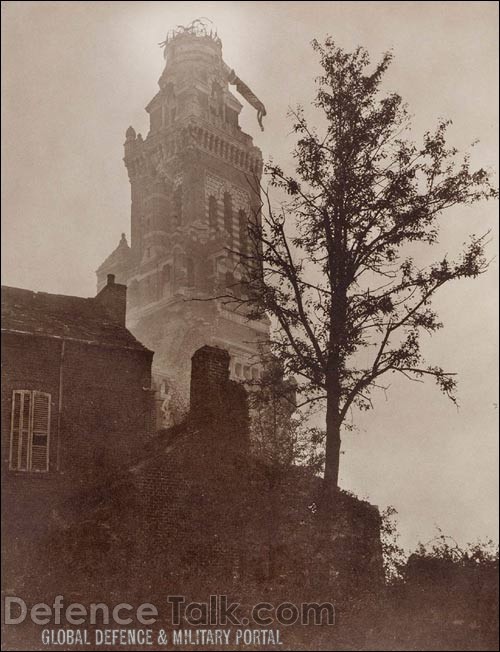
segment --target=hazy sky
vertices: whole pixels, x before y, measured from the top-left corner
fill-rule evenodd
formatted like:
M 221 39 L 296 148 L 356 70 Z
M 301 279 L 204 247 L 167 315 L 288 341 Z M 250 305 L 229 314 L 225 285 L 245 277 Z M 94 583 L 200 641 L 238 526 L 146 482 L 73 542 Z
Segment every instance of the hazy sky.
M 414 117 L 414 137 L 433 127 L 439 117 L 452 117 L 451 141 L 461 149 L 479 137 L 472 161 L 498 170 L 497 146 L 498 132 L 498 6 L 496 2 L 2 2 L 2 172 L 2 284 L 91 297 L 95 290 L 95 269 L 117 244 L 122 230 L 129 234 L 129 184 L 122 160 L 125 129 L 131 124 L 146 136 L 148 118 L 143 108 L 153 96 L 164 64 L 159 44 L 169 29 L 204 15 L 214 22 L 222 39 L 224 59 L 266 104 L 265 132 L 258 130 L 254 109 L 244 106 L 241 123 L 268 157 L 287 165 L 293 140 L 286 114 L 289 105 L 310 103 L 319 69 L 309 41 L 331 34 L 342 47 L 366 46 L 375 59 L 391 48 L 396 58 L 385 79 L 385 89 L 401 93 Z M 340 483 L 382 507 L 392 503 L 398 510 L 403 543 L 409 546 L 437 535 L 436 525 L 460 542 L 497 536 L 497 293 L 497 260 L 480 280 L 457 283 L 436 300 L 445 328 L 425 342 L 429 361 L 459 373 L 459 411 L 430 384 L 394 381 L 387 398 L 379 398 L 375 410 L 358 418 L 359 432 L 345 436 Z M 444 217 L 439 253 L 456 251 L 469 234 L 492 229 L 491 257 L 498 251 L 497 205 L 490 204 L 455 210 Z

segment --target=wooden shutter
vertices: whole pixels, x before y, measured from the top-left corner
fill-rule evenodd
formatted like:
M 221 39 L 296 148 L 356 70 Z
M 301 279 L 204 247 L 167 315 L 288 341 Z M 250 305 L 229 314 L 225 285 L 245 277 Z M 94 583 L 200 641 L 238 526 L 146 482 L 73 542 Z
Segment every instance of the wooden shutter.
M 11 427 L 10 452 L 10 468 L 14 470 L 28 470 L 28 458 L 30 446 L 31 397 L 31 392 L 27 390 L 14 390 L 12 398 Z
M 11 470 L 29 471 L 48 471 L 50 428 L 51 395 L 42 392 L 25 390 L 14 390 L 12 400 L 10 449 L 9 466 Z
M 33 391 L 32 401 L 31 440 L 30 463 L 30 470 L 35 471 L 48 471 L 49 459 L 50 419 L 51 406 L 50 395 L 43 392 Z

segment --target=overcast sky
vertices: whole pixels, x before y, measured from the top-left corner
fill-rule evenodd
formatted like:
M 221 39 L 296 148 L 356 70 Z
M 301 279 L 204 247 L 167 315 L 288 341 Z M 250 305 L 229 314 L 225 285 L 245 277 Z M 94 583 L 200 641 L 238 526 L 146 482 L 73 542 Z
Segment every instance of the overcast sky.
M 164 62 L 158 44 L 169 29 L 202 16 L 212 19 L 222 40 L 224 60 L 266 105 L 265 131 L 260 133 L 253 108 L 243 107 L 241 125 L 269 157 L 288 167 L 293 139 L 286 116 L 288 105 L 310 104 L 319 67 L 309 41 L 331 34 L 342 47 L 366 46 L 374 60 L 390 48 L 396 57 L 384 81 L 385 90 L 400 92 L 414 116 L 415 139 L 445 116 L 453 120 L 450 138 L 460 149 L 479 139 L 472 161 L 497 170 L 498 125 L 498 6 L 496 2 L 2 2 L 2 170 L 2 284 L 87 297 L 95 294 L 95 269 L 117 244 L 122 231 L 129 233 L 130 187 L 122 160 L 125 131 L 129 125 L 147 135 L 146 105 L 155 93 Z M 436 535 L 436 525 L 461 543 L 487 537 L 497 538 L 497 293 L 497 260 L 485 276 L 450 287 L 435 303 L 446 327 L 425 343 L 429 361 L 459 373 L 459 411 L 430 384 L 394 382 L 387 397 L 379 398 L 375 410 L 358 418 L 359 431 L 345 436 L 341 466 L 341 484 L 383 508 L 389 504 L 397 507 L 403 544 L 411 547 Z M 444 217 L 438 253 L 457 251 L 469 234 L 492 230 L 491 257 L 497 255 L 497 206 L 491 203 L 453 211 Z

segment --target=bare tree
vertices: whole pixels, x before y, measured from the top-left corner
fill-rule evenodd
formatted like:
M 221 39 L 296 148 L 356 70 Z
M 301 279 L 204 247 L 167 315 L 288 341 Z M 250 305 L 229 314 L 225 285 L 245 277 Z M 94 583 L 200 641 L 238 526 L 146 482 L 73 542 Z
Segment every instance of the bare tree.
M 431 305 L 434 294 L 449 282 L 463 278 L 473 278 L 485 272 L 488 266 L 484 251 L 487 235 L 473 236 L 454 260 L 446 257 L 419 268 L 411 256 L 414 242 L 433 246 L 438 240 L 439 218 L 447 209 L 499 196 L 485 169 L 471 170 L 468 154 L 462 156 L 445 142 L 449 121 L 441 121 L 434 132 L 426 132 L 420 147 L 409 140 L 410 118 L 401 97 L 396 92 L 382 96 L 379 87 L 393 56 L 388 53 L 372 68 L 367 51 L 360 47 L 349 53 L 337 47 L 329 37 L 323 45 L 313 42 L 323 68 L 314 105 L 324 113 L 324 129 L 310 128 L 300 107 L 291 113 L 298 140 L 294 153 L 295 173 L 289 176 L 276 164 L 266 166 L 271 186 L 285 192 L 287 197 L 276 211 L 266 193 L 261 213 L 249 226 L 249 245 L 238 257 L 244 272 L 235 300 L 247 305 L 251 317 L 270 315 L 279 325 L 270 344 L 287 373 L 297 375 L 303 403 L 326 401 L 325 488 L 337 489 L 342 428 L 352 406 L 363 410 L 372 408 L 372 393 L 385 374 L 396 373 L 416 381 L 431 376 L 445 395 L 455 402 L 456 380 L 451 372 L 425 362 L 419 345 L 422 332 L 432 333 L 443 326 Z

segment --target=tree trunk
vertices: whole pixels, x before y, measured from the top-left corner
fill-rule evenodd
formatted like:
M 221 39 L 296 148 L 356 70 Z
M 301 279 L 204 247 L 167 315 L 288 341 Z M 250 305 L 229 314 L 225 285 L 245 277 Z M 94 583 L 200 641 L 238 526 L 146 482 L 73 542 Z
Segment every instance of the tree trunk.
M 346 299 L 346 292 L 337 290 L 332 305 L 330 320 L 330 350 L 327 363 L 326 382 L 326 439 L 325 462 L 324 485 L 326 492 L 332 494 L 336 492 L 338 488 L 341 438 L 340 434 L 342 422 L 341 413 L 341 406 L 342 384 L 341 377 L 344 366 L 343 349 L 343 335 L 345 331 Z
M 330 493 L 335 492 L 338 488 L 338 483 L 340 456 L 341 439 L 340 434 L 341 424 L 338 392 L 334 390 L 330 390 L 327 394 L 326 433 L 325 469 L 324 476 L 324 481 L 325 489 Z

